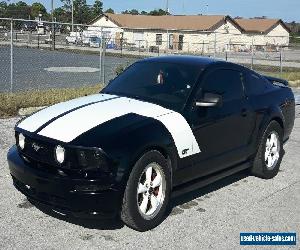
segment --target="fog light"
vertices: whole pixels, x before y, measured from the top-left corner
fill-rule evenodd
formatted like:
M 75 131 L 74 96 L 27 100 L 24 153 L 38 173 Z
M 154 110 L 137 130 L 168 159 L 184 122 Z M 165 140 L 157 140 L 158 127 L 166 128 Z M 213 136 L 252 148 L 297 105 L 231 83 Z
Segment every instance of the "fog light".
M 58 145 L 57 147 L 56 145 L 55 152 L 55 157 L 57 162 L 61 164 L 64 162 L 65 158 L 65 150 L 62 146 Z
M 20 132 L 18 139 L 18 143 L 20 148 L 23 150 L 25 146 L 25 138 L 23 134 L 21 133 Z

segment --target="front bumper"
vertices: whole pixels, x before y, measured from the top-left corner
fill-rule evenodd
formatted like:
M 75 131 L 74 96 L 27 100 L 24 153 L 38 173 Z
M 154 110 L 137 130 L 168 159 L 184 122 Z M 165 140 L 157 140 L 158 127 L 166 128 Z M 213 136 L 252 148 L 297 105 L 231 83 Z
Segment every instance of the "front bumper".
M 94 217 L 107 218 L 111 218 L 116 216 L 119 210 L 120 202 L 122 196 L 121 192 L 113 188 L 112 184 L 105 182 L 101 179 L 73 178 L 67 175 L 59 173 L 51 173 L 33 167 L 21 157 L 16 146 L 13 146 L 9 151 L 7 157 L 10 171 L 13 181 L 14 186 L 22 193 L 30 199 L 46 206 L 53 210 L 61 213 L 83 218 Z

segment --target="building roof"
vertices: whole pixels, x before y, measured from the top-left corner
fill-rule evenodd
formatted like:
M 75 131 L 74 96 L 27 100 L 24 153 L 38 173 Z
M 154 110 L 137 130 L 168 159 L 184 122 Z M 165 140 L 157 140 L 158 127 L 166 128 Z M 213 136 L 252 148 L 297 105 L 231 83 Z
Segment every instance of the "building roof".
M 289 32 L 291 31 L 289 29 L 281 19 L 261 19 L 257 18 L 251 19 L 245 19 L 241 18 L 243 19 L 235 19 L 235 21 L 245 32 L 262 33 L 267 33 L 270 31 L 279 24 L 282 24 L 285 29 Z
M 216 29 L 228 19 L 234 22 L 229 16 L 219 15 L 209 15 L 205 16 L 197 15 L 181 16 L 177 15 L 159 16 L 138 15 L 122 14 L 104 14 L 110 20 L 120 27 L 130 28 L 135 29 L 147 29 L 170 30 L 193 30 L 210 31 Z

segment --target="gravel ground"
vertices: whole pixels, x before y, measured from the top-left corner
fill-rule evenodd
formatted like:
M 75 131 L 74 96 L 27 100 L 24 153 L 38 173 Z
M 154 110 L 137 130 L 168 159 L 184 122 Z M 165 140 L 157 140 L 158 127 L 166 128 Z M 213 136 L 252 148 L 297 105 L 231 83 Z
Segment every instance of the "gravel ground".
M 90 221 L 67 218 L 52 214 L 48 211 L 41 211 L 28 202 L 24 196 L 13 187 L 6 160 L 6 152 L 14 142 L 13 127 L 18 118 L 6 119 L 0 119 L 0 169 L 0 249 L 129 249 L 240 249 L 239 240 L 239 232 L 295 232 L 300 233 L 300 154 L 300 109 L 298 105 L 295 127 L 290 140 L 285 146 L 286 153 L 282 162 L 280 171 L 277 177 L 271 180 L 264 180 L 248 175 L 244 172 L 229 177 L 207 187 L 184 195 L 172 200 L 172 208 L 169 215 L 161 225 L 149 232 L 139 233 L 127 227 L 116 221 Z M 299 238 L 297 245 L 294 249 L 299 249 Z M 268 249 L 279 249 L 273 247 Z

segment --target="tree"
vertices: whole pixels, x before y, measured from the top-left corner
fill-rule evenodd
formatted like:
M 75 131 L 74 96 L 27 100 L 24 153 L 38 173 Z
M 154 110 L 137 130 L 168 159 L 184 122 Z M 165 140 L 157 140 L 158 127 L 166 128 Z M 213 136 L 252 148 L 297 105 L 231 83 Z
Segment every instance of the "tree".
M 128 14 L 135 15 L 139 15 L 139 11 L 135 9 L 131 9 L 133 10 L 126 10 L 121 13 L 124 14 Z
M 47 16 L 47 12 L 45 6 L 43 4 L 36 2 L 32 4 L 31 7 L 31 17 L 33 17 L 34 18 L 39 16 L 39 14 L 42 14 L 44 17 Z
M 144 11 L 140 11 L 142 12 L 139 14 L 144 15 L 148 15 L 148 12 Z
M 170 15 L 170 13 L 162 9 L 157 9 L 159 10 L 154 10 L 149 12 L 148 15 L 158 16 L 169 15 Z
M 93 19 L 103 14 L 103 5 L 102 1 L 98 0 L 95 0 L 95 2 L 93 6 L 92 11 Z
M 91 10 L 89 7 L 86 2 L 86 0 L 73 0 L 74 8 L 74 18 L 77 23 L 84 24 L 88 23 L 91 17 L 90 12 L 91 14 Z
M 0 4 L 0 17 L 6 17 L 7 7 L 7 3 L 5 1 L 1 1 Z
M 108 9 L 104 12 L 107 13 L 114 14 L 115 13 L 113 9 L 111 8 Z
M 30 17 L 31 10 L 31 6 L 28 6 L 25 2 L 21 1 L 20 1 L 16 3 L 17 4 L 12 3 L 7 6 L 6 12 L 6 16 L 8 17 L 24 19 L 28 19 L 29 15 Z
M 86 0 L 73 0 L 74 16 L 74 23 L 86 24 L 87 23 L 93 18 L 92 12 L 92 8 L 88 6 Z M 67 22 L 71 22 L 72 17 L 71 12 L 72 14 L 72 1 L 70 0 L 61 0 L 62 4 L 63 2 L 63 7 L 62 7 L 65 12 L 65 18 L 67 18 Z
M 60 22 L 69 22 L 69 13 L 67 13 L 63 7 L 61 7 L 54 9 L 53 14 L 53 15 L 59 23 Z
M 63 18 L 65 22 L 71 22 L 72 14 L 71 16 L 72 8 L 72 4 L 71 0 L 61 0 L 62 4 L 63 4 L 61 8 L 57 8 L 57 13 L 62 14 L 63 14 Z M 58 20 L 58 18 L 60 19 L 62 18 L 58 15 L 54 15 Z M 55 14 L 55 11 L 54 12 Z

